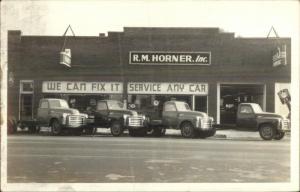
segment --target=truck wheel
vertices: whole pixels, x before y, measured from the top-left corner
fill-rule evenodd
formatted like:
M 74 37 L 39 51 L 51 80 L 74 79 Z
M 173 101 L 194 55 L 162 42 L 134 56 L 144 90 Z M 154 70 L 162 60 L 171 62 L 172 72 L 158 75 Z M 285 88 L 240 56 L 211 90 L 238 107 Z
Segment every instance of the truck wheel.
M 187 138 L 191 138 L 195 137 L 195 131 L 193 125 L 189 122 L 184 122 L 181 126 L 181 133 L 183 137 Z
M 278 131 L 274 137 L 275 140 L 280 140 L 285 136 L 285 132 L 280 132 Z
M 272 126 L 268 124 L 266 124 L 262 125 L 259 129 L 259 133 L 262 139 L 267 140 L 272 140 L 275 136 L 275 130 Z
M 60 134 L 62 130 L 60 125 L 58 121 L 59 120 L 53 120 L 51 124 L 51 129 L 52 135 L 59 135 Z
M 110 131 L 111 129 L 111 134 L 116 137 L 120 136 L 121 134 L 122 136 L 123 131 L 123 127 L 121 122 L 119 121 L 113 121 L 111 125 Z

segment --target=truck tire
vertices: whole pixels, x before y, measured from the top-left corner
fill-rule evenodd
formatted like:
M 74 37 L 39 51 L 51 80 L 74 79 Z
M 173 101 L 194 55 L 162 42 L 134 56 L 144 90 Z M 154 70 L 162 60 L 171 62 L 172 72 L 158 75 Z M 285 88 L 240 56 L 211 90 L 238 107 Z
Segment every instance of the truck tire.
M 55 120 L 52 120 L 51 125 L 51 131 L 52 135 L 56 136 L 61 134 L 62 129 L 60 124 L 58 120 L 57 119 L 53 119 Z
M 285 134 L 285 132 L 283 132 L 277 131 L 276 135 L 274 137 L 275 140 L 282 140 L 280 139 L 284 138 Z
M 262 139 L 267 140 L 271 140 L 275 137 L 276 133 L 276 131 L 273 127 L 272 125 L 268 124 L 264 124 L 262 125 L 261 125 L 259 129 L 259 133 Z
M 193 127 L 192 123 L 188 122 L 183 122 L 181 125 L 181 133 L 183 137 L 188 138 L 194 138 L 196 133 L 195 132 L 194 125 Z
M 113 121 L 110 128 L 111 132 L 112 135 L 116 137 L 117 137 L 123 134 L 123 126 L 121 122 L 117 120 L 116 120 L 114 121 Z

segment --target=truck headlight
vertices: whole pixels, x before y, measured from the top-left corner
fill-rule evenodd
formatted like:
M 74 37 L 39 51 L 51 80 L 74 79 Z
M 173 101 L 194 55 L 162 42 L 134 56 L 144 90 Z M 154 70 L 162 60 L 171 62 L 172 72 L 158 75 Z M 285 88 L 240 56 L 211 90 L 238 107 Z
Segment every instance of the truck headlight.
M 200 116 L 196 116 L 196 125 L 197 127 L 201 127 L 202 123 L 203 125 L 202 118 Z
M 214 123 L 214 118 L 212 117 L 210 117 L 211 123 L 214 124 L 215 122 Z
M 88 118 L 88 114 L 81 113 L 81 117 L 82 116 L 86 118 Z
M 67 113 L 62 113 L 62 124 L 64 124 L 64 126 L 67 122 L 67 118 L 69 114 Z
M 128 119 L 129 115 L 125 114 L 123 116 L 123 123 L 126 127 Z

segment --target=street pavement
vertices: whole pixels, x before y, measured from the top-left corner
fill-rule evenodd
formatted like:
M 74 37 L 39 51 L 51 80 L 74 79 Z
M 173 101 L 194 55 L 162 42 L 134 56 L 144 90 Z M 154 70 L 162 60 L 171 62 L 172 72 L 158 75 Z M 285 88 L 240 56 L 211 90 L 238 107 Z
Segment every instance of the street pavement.
M 168 131 L 166 136 L 160 138 L 146 137 L 142 138 L 125 136 L 115 137 L 110 136 L 109 131 L 98 129 L 98 133 L 94 136 L 49 136 L 43 132 L 38 135 L 20 134 L 8 136 L 8 182 L 20 182 L 57 183 L 61 182 L 99 183 L 114 183 L 135 182 L 139 183 L 150 182 L 158 183 L 183 182 L 194 182 L 198 183 L 211 182 L 290 182 L 290 143 L 289 136 L 279 141 L 263 141 L 257 132 L 253 132 L 251 137 L 245 132 L 236 133 L 230 130 L 217 131 L 216 136 L 206 139 L 185 139 L 180 136 L 180 132 Z M 242 137 L 241 134 L 245 134 L 249 137 Z

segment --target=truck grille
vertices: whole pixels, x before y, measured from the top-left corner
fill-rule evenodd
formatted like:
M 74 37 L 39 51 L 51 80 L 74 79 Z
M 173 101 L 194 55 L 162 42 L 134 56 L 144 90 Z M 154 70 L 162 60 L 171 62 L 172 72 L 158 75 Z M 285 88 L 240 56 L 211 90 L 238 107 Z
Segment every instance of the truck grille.
M 86 124 L 86 118 L 81 116 L 75 115 L 71 115 L 69 116 L 68 117 L 67 125 L 68 127 L 72 127 L 74 128 L 79 127 Z
M 144 122 L 143 117 L 144 116 L 132 116 L 128 117 L 128 126 L 133 127 L 142 127 Z
M 207 128 L 205 129 L 210 128 L 212 127 L 212 125 L 213 121 L 210 119 L 204 119 L 203 122 L 203 124 L 201 128 Z
M 290 121 L 287 119 L 283 120 L 282 121 L 282 130 L 286 131 L 290 130 Z

